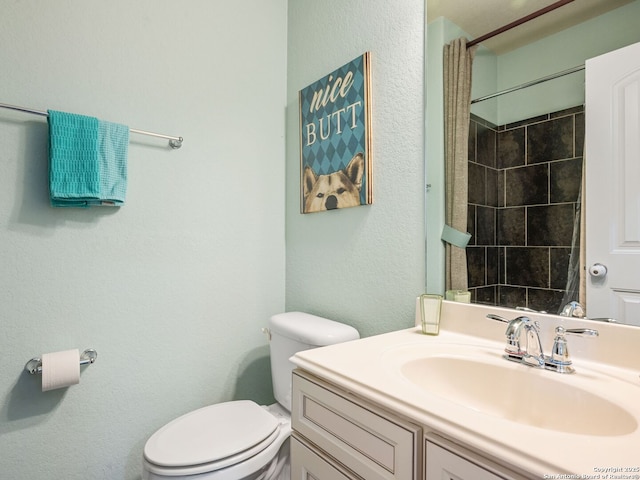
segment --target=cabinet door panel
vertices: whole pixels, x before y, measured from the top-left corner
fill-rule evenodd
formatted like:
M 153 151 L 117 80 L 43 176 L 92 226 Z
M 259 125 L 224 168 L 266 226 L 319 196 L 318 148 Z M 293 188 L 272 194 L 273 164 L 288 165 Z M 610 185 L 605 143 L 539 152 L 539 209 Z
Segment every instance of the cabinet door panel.
M 419 478 L 419 466 L 421 462 L 421 429 L 416 426 L 350 395 L 340 391 L 311 376 L 296 371 L 293 377 L 292 427 L 297 432 L 354 472 L 367 480 L 414 480 Z
M 360 478 L 347 474 L 345 470 L 329 462 L 326 458 L 322 458 L 319 454 L 309 448 L 296 438 L 292 436 L 291 441 L 291 453 L 292 457 L 291 466 L 291 480 L 360 480 Z

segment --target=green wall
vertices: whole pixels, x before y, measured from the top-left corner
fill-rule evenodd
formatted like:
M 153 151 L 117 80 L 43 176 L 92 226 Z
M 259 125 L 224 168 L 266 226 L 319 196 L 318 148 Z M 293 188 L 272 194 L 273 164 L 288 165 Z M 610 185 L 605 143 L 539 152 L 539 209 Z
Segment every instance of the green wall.
M 286 178 L 286 305 L 288 310 L 300 309 L 348 323 L 356 327 L 363 336 L 411 326 L 414 321 L 415 297 L 424 291 L 425 266 L 424 153 L 424 58 L 425 2 L 421 0 L 404 0 L 400 2 L 339 0 L 290 0 L 288 34 Z M 365 52 L 372 53 L 373 139 L 373 205 L 302 215 L 299 207 L 300 181 L 298 91 Z
M 629 4 L 513 51 L 498 56 L 497 68 L 498 70 L 496 90 L 498 91 L 580 65 L 584 65 L 585 60 L 640 41 L 640 1 L 637 0 Z M 584 71 L 581 71 L 482 103 L 497 103 L 499 112 L 496 124 L 500 125 L 583 104 L 584 100 Z
M 39 109 L 55 109 L 95 116 L 141 129 L 185 137 L 181 150 L 168 149 L 167 141 L 131 134 L 127 202 L 121 209 L 55 209 L 49 206 L 47 176 L 47 124 L 43 118 L 0 109 L 0 371 L 0 478 L 20 480 L 135 480 L 141 478 L 142 448 L 152 432 L 184 412 L 237 397 L 272 402 L 268 344 L 261 330 L 270 315 L 284 311 L 285 244 L 284 239 L 284 120 L 286 72 L 286 0 L 239 0 L 232 2 L 148 0 L 128 1 L 28 0 L 3 3 L 0 33 L 1 102 Z M 42 393 L 39 376 L 27 375 L 23 365 L 34 356 L 71 349 L 95 348 L 99 355 L 95 364 L 82 369 L 80 385 Z

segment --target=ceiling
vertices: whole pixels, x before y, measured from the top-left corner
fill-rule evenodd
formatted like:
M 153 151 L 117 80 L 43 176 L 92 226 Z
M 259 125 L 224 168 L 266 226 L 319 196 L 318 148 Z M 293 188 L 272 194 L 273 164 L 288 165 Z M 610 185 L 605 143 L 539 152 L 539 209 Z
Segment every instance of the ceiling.
M 427 0 L 427 21 L 430 22 L 441 16 L 445 17 L 463 29 L 472 39 L 483 35 L 557 2 L 559 0 Z M 636 0 L 575 0 L 517 27 L 485 41 L 481 44 L 499 55 L 580 23 Z

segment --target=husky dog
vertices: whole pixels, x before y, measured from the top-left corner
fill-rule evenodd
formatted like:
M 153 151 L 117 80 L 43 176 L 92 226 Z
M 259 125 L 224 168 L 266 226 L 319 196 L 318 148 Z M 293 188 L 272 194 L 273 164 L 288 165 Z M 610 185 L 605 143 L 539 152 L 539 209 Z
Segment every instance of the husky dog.
M 364 157 L 361 152 L 354 156 L 346 167 L 342 170 L 322 175 L 316 175 L 310 166 L 305 166 L 303 174 L 303 190 L 304 204 L 303 213 L 307 213 L 356 206 L 360 205 L 360 192 L 362 185 L 362 178 L 364 171 Z

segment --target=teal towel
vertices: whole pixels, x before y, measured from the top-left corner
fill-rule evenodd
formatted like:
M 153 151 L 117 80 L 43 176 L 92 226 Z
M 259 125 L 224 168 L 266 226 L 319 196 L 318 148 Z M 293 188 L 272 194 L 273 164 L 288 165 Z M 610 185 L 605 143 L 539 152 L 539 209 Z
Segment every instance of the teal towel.
M 52 205 L 61 202 L 60 206 L 86 206 L 86 201 L 90 199 L 97 200 L 100 195 L 100 166 L 98 162 L 98 119 L 66 112 L 48 111 L 50 160 L 49 168 L 50 186 L 50 194 Z
M 124 204 L 127 186 L 127 162 L 129 139 L 129 130 L 128 126 L 106 121 L 99 120 L 98 125 L 98 144 L 99 150 L 101 194 L 101 205 L 107 205 L 112 204 L 118 206 Z
M 123 125 L 103 121 L 93 117 L 48 110 L 50 154 L 49 172 L 51 205 L 60 207 L 121 206 L 125 200 L 127 180 L 127 154 L 129 138 L 129 128 Z

